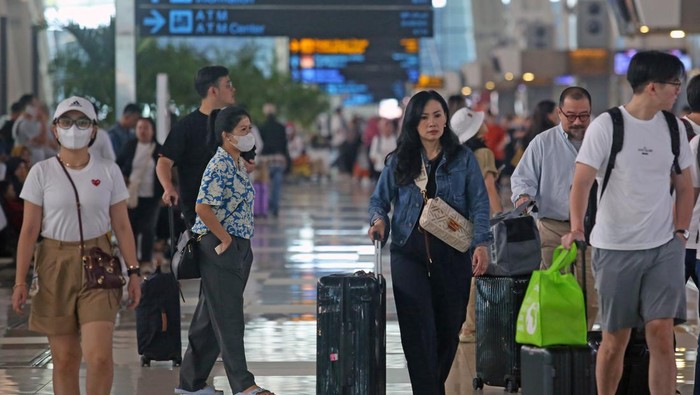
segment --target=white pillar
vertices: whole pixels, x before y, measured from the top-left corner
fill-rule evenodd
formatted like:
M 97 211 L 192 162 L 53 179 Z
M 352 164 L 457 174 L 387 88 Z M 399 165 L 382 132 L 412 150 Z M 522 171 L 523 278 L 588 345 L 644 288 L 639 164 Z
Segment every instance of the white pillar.
M 116 12 L 115 23 L 116 32 L 115 37 L 115 92 L 116 96 L 115 101 L 115 118 L 118 119 L 127 103 L 136 101 L 136 76 L 135 53 L 135 1 L 115 1 Z
M 158 142 L 162 144 L 164 143 L 170 130 L 170 120 L 169 105 L 170 99 L 168 85 L 168 75 L 164 73 L 157 73 L 156 90 L 156 105 L 157 109 L 156 120 L 156 137 Z

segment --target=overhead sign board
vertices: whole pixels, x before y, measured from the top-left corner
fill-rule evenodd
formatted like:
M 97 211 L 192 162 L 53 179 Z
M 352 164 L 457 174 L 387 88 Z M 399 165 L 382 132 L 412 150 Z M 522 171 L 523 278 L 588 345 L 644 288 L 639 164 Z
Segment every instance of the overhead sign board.
M 290 74 L 293 80 L 303 83 L 317 85 L 330 94 L 345 96 L 344 105 L 375 103 L 384 98 L 402 98 L 406 93 L 406 84 L 417 82 L 419 75 L 419 40 L 415 38 L 395 39 L 390 38 L 348 39 L 292 38 L 289 45 L 290 59 Z
M 428 0 L 356 0 L 351 2 L 335 0 L 142 0 L 136 0 L 136 16 L 141 36 L 278 36 L 327 38 L 336 37 L 428 37 L 433 35 L 433 14 L 432 7 Z

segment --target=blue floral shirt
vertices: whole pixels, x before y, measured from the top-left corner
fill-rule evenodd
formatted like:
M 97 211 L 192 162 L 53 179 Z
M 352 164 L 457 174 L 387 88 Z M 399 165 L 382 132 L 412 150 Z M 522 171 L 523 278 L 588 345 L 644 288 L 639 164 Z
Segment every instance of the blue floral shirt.
M 249 176 L 244 166 L 244 160 L 239 158 L 237 166 L 234 160 L 223 148 L 219 147 L 205 169 L 197 198 L 195 203 L 211 205 L 216 216 L 229 234 L 249 240 L 253 235 L 253 203 L 255 193 Z M 197 214 L 195 224 L 192 228 L 192 233 L 204 234 L 210 231 Z

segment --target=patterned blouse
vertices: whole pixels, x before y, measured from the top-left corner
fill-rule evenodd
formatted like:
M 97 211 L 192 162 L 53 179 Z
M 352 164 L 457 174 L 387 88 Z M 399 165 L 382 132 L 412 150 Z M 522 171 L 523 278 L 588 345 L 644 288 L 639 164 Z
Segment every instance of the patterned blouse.
M 242 238 L 249 239 L 253 236 L 253 212 L 254 190 L 249 176 L 244 166 L 244 160 L 240 157 L 237 166 L 234 160 L 223 148 L 219 147 L 205 169 L 197 198 L 196 203 L 210 205 L 216 216 L 229 234 Z M 191 228 L 193 233 L 202 234 L 209 232 L 209 230 L 197 214 L 195 225 Z

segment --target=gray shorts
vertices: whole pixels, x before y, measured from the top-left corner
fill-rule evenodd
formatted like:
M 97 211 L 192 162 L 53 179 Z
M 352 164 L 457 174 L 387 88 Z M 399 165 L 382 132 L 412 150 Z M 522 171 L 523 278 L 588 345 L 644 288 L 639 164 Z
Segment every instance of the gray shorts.
M 684 269 L 684 259 L 685 249 L 678 237 L 674 236 L 672 240 L 661 246 L 651 249 L 630 251 L 593 248 L 592 261 L 595 274 L 595 287 L 598 294 L 602 330 L 612 332 L 627 328 L 642 327 L 645 323 L 655 319 L 674 318 L 674 326 L 686 321 L 686 307 Z

